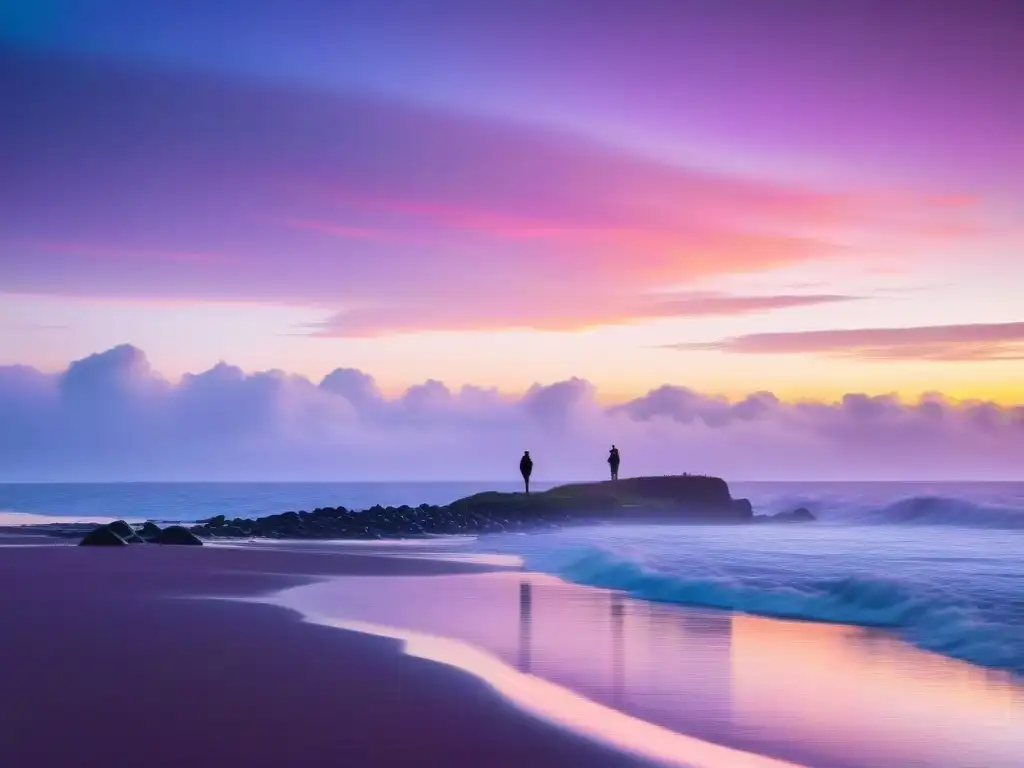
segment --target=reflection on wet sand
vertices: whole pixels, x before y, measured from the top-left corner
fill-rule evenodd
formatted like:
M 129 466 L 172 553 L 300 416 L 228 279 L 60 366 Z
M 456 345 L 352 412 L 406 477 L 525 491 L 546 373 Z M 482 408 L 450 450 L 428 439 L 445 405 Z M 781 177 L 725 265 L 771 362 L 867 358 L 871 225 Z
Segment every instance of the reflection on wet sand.
M 404 628 L 461 640 L 488 650 L 522 671 L 571 688 L 594 700 L 664 726 L 708 740 L 816 766 L 984 766 L 995 768 L 1019 767 L 1024 748 L 1024 688 L 1017 680 L 915 649 L 887 635 L 845 626 L 780 621 L 636 601 L 617 593 L 571 585 L 541 575 L 504 573 L 430 578 L 344 579 L 294 590 L 287 601 L 305 612 Z
M 621 709 L 625 699 L 625 679 L 626 669 L 624 645 L 625 641 L 625 597 L 619 593 L 612 592 L 608 594 L 610 605 L 611 665 L 611 681 L 610 696 L 616 707 Z M 532 582 L 528 579 L 520 581 L 520 613 L 518 661 L 517 670 L 526 673 L 531 673 L 532 643 Z
M 625 613 L 624 600 L 620 593 L 610 593 L 611 607 L 612 673 L 612 699 L 616 706 L 620 707 L 624 704 L 625 682 L 624 617 Z
M 532 606 L 532 584 L 528 581 L 521 581 L 520 586 L 520 629 L 519 652 L 519 671 L 526 673 L 530 673 L 531 643 Z
M 749 616 L 733 616 L 733 706 L 738 728 L 760 728 L 776 739 L 827 742 L 855 732 L 866 765 L 997 766 L 1019 765 L 1024 749 L 1024 690 L 1010 677 L 916 650 L 893 637 L 852 627 L 775 621 Z M 787 670 L 783 680 L 779 670 Z

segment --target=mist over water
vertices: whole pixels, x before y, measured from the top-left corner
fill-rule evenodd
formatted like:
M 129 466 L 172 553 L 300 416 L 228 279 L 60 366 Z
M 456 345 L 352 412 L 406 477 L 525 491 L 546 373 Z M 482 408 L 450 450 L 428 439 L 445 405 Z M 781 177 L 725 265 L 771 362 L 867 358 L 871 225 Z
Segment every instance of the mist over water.
M 866 525 L 883 524 L 949 525 L 973 528 L 1024 528 L 1024 482 L 948 482 L 942 483 L 840 482 L 802 483 L 741 482 L 731 484 L 733 496 L 750 498 L 759 513 L 770 514 L 803 506 L 811 510 L 822 522 Z

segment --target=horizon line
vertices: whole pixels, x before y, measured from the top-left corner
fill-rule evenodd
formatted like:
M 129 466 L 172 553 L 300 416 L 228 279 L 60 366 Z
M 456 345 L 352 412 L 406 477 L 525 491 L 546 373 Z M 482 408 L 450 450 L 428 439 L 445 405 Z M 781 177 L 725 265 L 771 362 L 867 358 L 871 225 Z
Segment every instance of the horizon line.
M 469 479 L 421 480 L 410 479 L 354 480 L 250 480 L 240 479 L 218 480 L 158 480 L 154 479 L 140 480 L 11 480 L 0 478 L 0 486 L 7 485 L 239 485 L 397 485 L 420 485 L 473 484 L 522 485 L 521 480 Z M 815 479 L 811 478 L 763 479 L 752 478 L 728 479 L 715 475 L 705 475 L 701 473 L 690 473 L 694 476 L 718 477 L 730 485 L 744 483 L 784 484 L 808 483 L 821 484 L 914 484 L 943 485 L 973 483 L 980 484 L 1015 484 L 1024 483 L 1024 476 L 1013 478 L 957 478 L 934 480 L 917 478 L 895 479 L 890 478 L 852 479 Z M 580 483 L 614 482 L 606 479 L 562 479 L 558 480 L 530 482 L 532 486 L 556 486 Z M 620 478 L 624 481 L 643 477 L 683 476 L 684 475 L 638 475 Z

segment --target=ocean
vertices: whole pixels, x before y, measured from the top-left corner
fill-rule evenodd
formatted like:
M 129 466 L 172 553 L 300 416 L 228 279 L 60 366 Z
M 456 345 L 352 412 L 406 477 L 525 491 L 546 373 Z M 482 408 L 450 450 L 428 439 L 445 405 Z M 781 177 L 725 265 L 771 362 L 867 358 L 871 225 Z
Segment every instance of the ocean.
M 529 568 L 581 584 L 621 590 L 640 599 L 741 612 L 754 615 L 885 628 L 918 647 L 983 666 L 1024 675 L 1024 483 L 791 483 L 732 483 L 734 496 L 750 498 L 760 515 L 806 506 L 820 519 L 814 524 L 735 527 L 699 526 L 593 526 L 552 532 L 481 537 L 463 545 L 474 552 L 518 555 Z M 85 520 L 128 519 L 193 520 L 218 514 L 245 517 L 340 504 L 357 510 L 371 506 L 446 502 L 481 490 L 517 490 L 516 483 L 248 483 L 0 484 L 0 525 L 53 518 Z
M 447 503 L 464 496 L 487 490 L 518 491 L 522 483 L 464 482 L 394 482 L 339 483 L 245 482 L 161 483 L 139 482 L 135 483 L 18 483 L 0 484 L 0 524 L 16 522 L 39 522 L 44 517 L 63 520 L 106 521 L 114 519 L 168 521 L 194 521 L 222 514 L 231 517 L 251 518 L 288 511 L 312 510 L 318 507 L 343 507 L 359 510 L 376 505 L 391 506 Z M 548 487 L 537 484 L 538 490 Z

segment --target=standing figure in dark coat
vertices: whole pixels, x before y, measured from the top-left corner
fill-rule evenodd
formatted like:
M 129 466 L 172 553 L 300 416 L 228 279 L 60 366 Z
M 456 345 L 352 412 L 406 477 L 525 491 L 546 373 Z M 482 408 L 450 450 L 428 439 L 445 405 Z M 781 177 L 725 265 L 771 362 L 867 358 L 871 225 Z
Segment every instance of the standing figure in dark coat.
M 529 494 L 529 487 L 530 477 L 532 473 L 533 463 L 529 453 L 529 451 L 525 451 L 520 462 L 520 471 L 523 477 L 525 484 L 525 488 L 526 494 Z
M 607 460 L 610 467 L 611 479 L 614 481 L 618 479 L 618 474 L 620 462 L 620 456 L 617 448 L 614 444 L 611 449 Z

